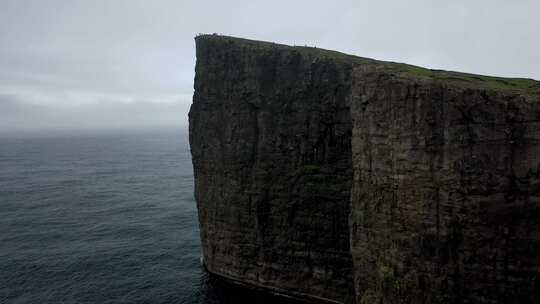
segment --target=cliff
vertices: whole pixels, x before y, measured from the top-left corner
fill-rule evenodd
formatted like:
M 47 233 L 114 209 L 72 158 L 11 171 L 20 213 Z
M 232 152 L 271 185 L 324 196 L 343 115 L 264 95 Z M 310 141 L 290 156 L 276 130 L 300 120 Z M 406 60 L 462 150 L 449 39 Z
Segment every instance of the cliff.
M 265 288 L 273 292 L 314 301 L 342 303 L 533 303 L 540 294 L 540 83 L 532 80 L 500 78 L 425 69 L 403 64 L 378 61 L 315 48 L 294 47 L 216 35 L 203 35 L 196 38 L 197 54 L 195 89 L 190 115 L 190 140 L 195 176 L 195 193 L 199 214 L 204 263 L 209 272 L 241 283 Z

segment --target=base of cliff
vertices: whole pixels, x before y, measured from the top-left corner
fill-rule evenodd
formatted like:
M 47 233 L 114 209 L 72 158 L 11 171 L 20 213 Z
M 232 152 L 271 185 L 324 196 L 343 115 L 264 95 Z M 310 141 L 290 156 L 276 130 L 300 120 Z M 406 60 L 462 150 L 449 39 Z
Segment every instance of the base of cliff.
M 230 276 L 215 273 L 209 270 L 203 262 L 202 266 L 208 275 L 215 293 L 218 294 L 220 299 L 227 303 L 251 303 L 255 302 L 259 304 L 273 303 L 288 304 L 302 304 L 306 303 L 319 304 L 342 304 L 339 302 L 325 299 L 302 293 L 276 288 L 257 282 L 249 282 L 244 279 L 235 278 Z

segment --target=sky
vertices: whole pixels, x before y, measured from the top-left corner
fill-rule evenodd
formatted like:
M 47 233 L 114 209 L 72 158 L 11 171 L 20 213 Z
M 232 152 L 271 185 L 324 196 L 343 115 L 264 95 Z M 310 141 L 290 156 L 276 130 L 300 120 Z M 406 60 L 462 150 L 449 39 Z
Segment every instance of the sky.
M 194 36 L 200 33 L 214 33 L 288 44 L 315 46 L 382 60 L 402 62 L 433 68 L 501 76 L 540 79 L 540 0 L 435 0 L 321 1 L 267 0 L 263 1 L 107 0 L 0 0 L 0 131 L 147 127 L 154 126 L 187 126 L 187 114 L 192 98 L 195 58 Z

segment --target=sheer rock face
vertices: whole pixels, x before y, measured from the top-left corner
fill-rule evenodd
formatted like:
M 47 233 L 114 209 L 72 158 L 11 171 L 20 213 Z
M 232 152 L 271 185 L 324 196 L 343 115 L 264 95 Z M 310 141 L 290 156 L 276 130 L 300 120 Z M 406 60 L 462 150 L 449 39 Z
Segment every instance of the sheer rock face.
M 352 105 L 353 129 L 352 143 L 354 175 L 352 191 L 351 241 L 357 296 L 367 303 L 536 303 L 540 290 L 540 106 L 515 94 L 453 87 L 437 81 L 419 81 L 382 74 L 373 68 L 355 68 Z
M 197 41 L 197 59 L 194 100 L 190 113 L 190 136 L 196 183 L 195 195 L 198 205 L 204 260 L 208 271 L 233 279 L 304 297 L 320 298 L 340 302 L 350 302 L 353 298 L 352 262 L 350 252 L 348 227 L 350 185 L 352 174 L 350 138 L 351 128 L 349 104 L 351 68 L 326 60 L 303 56 L 297 50 L 277 48 L 258 49 L 221 39 L 199 39 Z
M 197 58 L 194 99 L 190 114 L 190 138 L 195 176 L 195 194 L 198 206 L 204 262 L 209 272 L 240 282 L 303 298 L 344 303 L 532 303 L 540 296 L 540 99 L 538 81 L 500 79 L 446 72 L 436 72 L 403 65 L 380 62 L 312 48 L 298 48 L 221 36 L 205 35 L 197 38 Z

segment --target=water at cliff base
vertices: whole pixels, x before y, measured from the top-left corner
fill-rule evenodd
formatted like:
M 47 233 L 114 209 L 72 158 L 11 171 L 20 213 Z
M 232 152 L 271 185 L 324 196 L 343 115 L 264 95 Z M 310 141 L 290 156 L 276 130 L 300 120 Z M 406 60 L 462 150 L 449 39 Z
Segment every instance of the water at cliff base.
M 283 302 L 267 295 L 235 287 L 209 277 L 201 268 L 199 235 L 196 208 L 193 196 L 193 175 L 186 130 L 154 130 L 150 131 L 66 135 L 26 136 L 1 136 L 0 141 L 0 303 L 213 303 L 264 302 L 268 303 Z

